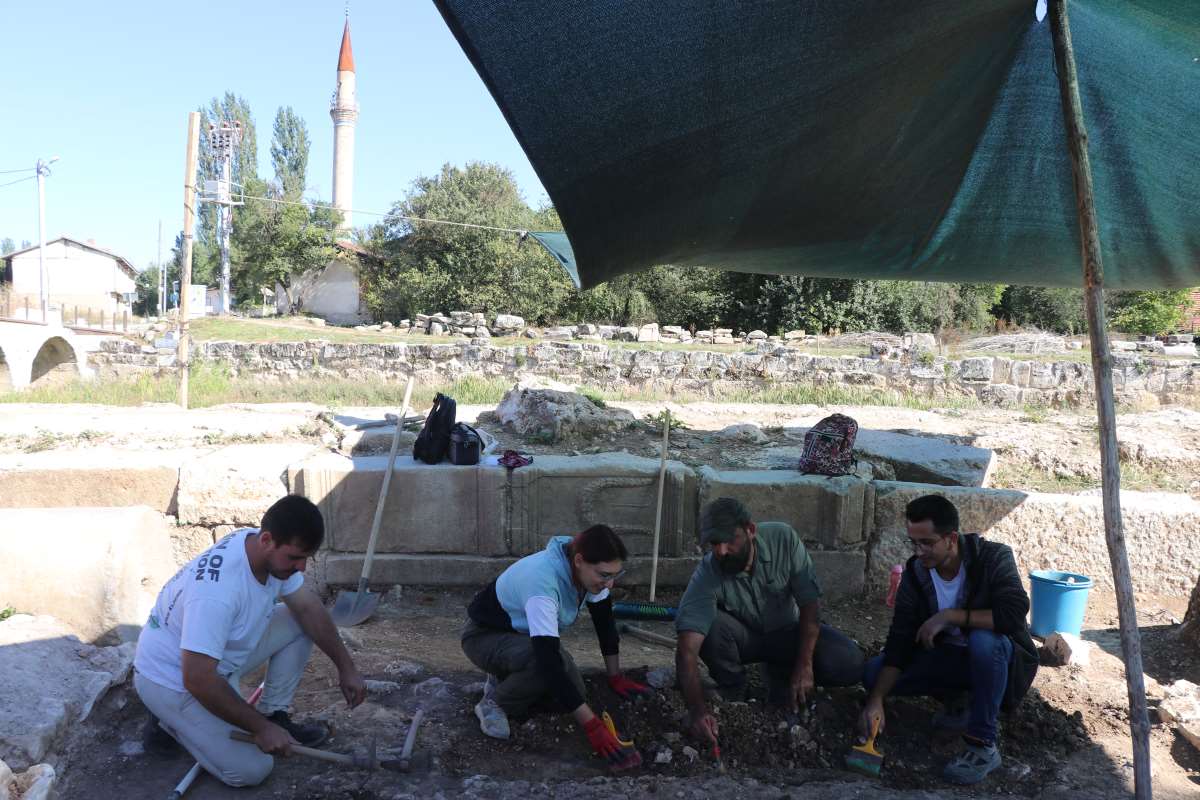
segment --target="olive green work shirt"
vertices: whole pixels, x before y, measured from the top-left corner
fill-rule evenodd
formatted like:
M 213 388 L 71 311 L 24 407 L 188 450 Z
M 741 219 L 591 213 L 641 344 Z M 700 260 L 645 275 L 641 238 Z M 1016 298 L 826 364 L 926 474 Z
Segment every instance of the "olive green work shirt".
M 681 600 L 676 619 L 676 632 L 693 631 L 707 635 L 715 619 L 718 608 L 732 615 L 753 631 L 763 634 L 795 625 L 799 618 L 798 609 L 817 600 L 821 595 L 811 558 L 798 533 L 787 523 L 765 522 L 757 525 L 757 552 L 751 571 L 729 576 L 721 571 L 711 551 L 705 555 L 694 572 Z

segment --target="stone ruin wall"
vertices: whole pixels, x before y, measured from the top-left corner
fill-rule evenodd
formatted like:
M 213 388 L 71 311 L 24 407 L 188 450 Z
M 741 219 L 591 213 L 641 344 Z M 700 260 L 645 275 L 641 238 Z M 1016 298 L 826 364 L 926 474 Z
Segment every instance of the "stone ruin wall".
M 211 342 L 194 344 L 192 360 L 224 365 L 234 374 L 286 380 L 324 377 L 360 380 L 400 380 L 411 374 L 428 381 L 446 381 L 468 375 L 516 378 L 534 375 L 609 389 L 638 388 L 703 392 L 714 386 L 758 387 L 781 383 L 851 387 L 925 395 L 935 399 L 973 397 L 988 405 L 1018 407 L 1024 404 L 1070 406 L 1094 401 L 1091 365 L 1075 361 L 1023 360 L 1020 355 L 925 359 L 926 365 L 896 358 L 814 355 L 783 343 L 757 339 L 754 352 L 732 353 L 701 350 L 664 350 L 611 346 L 603 341 L 540 340 L 521 345 L 499 346 L 479 337 L 454 343 L 336 344 L 323 340 L 271 343 Z M 1200 360 L 1184 361 L 1127 353 L 1113 356 L 1113 376 L 1118 402 L 1143 404 L 1152 397 L 1162 402 L 1177 402 L 1200 394 Z M 99 375 L 113 377 L 174 368 L 174 353 L 127 340 L 109 340 L 90 358 Z

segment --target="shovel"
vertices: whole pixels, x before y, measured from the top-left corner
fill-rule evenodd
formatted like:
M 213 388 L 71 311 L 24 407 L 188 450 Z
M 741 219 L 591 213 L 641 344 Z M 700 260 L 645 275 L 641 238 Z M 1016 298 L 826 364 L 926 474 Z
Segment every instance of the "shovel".
M 340 592 L 329 615 L 337 627 L 350 627 L 360 624 L 372 616 L 380 601 L 381 595 L 369 592 L 367 587 L 395 461 L 404 420 L 409 410 L 409 405 L 414 382 L 410 376 L 405 390 L 401 412 L 397 420 L 382 485 L 373 520 L 361 575 L 355 592 Z

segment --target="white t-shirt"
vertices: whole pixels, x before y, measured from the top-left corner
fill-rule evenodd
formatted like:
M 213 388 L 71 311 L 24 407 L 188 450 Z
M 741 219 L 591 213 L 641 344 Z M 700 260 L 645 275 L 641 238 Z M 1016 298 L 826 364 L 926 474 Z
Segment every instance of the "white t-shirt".
M 965 585 L 965 569 L 961 563 L 959 570 L 955 577 L 949 581 L 944 580 L 936 570 L 930 571 L 936 594 L 939 611 L 962 608 Z M 947 637 L 947 643 L 966 646 L 967 641 L 961 629 L 957 626 L 948 626 L 945 630 Z
M 553 598 L 543 595 L 536 595 L 526 600 L 525 611 L 530 636 L 540 636 L 559 637 L 559 617 L 558 602 Z M 584 603 L 593 603 L 600 602 L 609 596 L 609 588 L 603 588 L 600 593 L 593 595 L 589 593 L 584 598 Z
M 162 589 L 148 620 L 139 637 L 134 665 L 140 675 L 168 689 L 184 693 L 182 674 L 182 649 L 218 659 L 218 673 L 226 678 L 239 669 L 264 635 L 277 600 L 300 589 L 304 581 L 303 572 L 297 572 L 284 582 L 268 574 L 266 585 L 259 582 L 250 568 L 245 548 L 247 538 L 258 535 L 258 529 L 248 528 L 234 531 L 183 567 Z

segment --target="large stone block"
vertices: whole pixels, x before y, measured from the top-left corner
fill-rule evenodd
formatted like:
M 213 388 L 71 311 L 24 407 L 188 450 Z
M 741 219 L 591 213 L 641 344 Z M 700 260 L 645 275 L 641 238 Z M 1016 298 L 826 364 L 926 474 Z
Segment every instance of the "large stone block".
M 631 554 L 651 554 L 657 497 L 659 461 L 625 454 L 611 453 L 584 457 L 538 456 L 532 465 L 511 472 L 511 503 L 508 515 L 508 537 L 513 555 L 524 555 L 542 548 L 549 536 L 573 534 L 596 524 L 607 524 L 622 537 Z M 694 540 L 695 520 L 696 476 L 692 470 L 677 462 L 668 462 L 665 482 L 659 551 L 661 556 L 687 555 Z
M 185 457 L 177 452 L 147 451 L 127 451 L 115 456 L 111 449 L 94 450 L 51 451 L 2 455 L 0 462 L 0 508 L 93 507 L 147 506 L 161 513 L 175 514 L 180 466 Z
M 98 647 L 81 642 L 70 628 L 50 617 L 19 614 L 0 624 L 0 760 L 18 773 L 40 762 L 53 750 L 70 728 L 87 718 L 95 703 L 110 688 L 125 681 L 132 665 L 135 646 L 131 641 L 116 647 Z M 0 786 L 0 795 L 7 796 Z
M 831 478 L 781 470 L 719 471 L 704 466 L 700 471 L 699 508 L 721 496 L 733 497 L 745 503 L 756 521 L 781 521 L 792 525 L 806 542 L 818 543 L 824 548 L 836 548 L 861 542 L 863 538 L 863 513 L 865 505 L 866 482 L 851 476 Z
M 498 555 L 507 553 L 503 526 L 506 469 L 496 466 L 457 466 L 446 463 L 429 466 L 406 455 L 397 457 L 385 507 L 377 548 L 378 553 L 432 553 Z M 325 453 L 293 466 L 290 471 L 291 492 L 306 496 L 321 508 L 326 524 L 326 550 L 365 553 L 387 462 L 387 456 L 350 458 Z
M 290 465 L 314 453 L 318 449 L 309 443 L 249 444 L 227 446 L 184 462 L 179 475 L 178 513 L 179 523 L 186 525 L 236 525 L 257 526 L 268 508 L 288 492 L 287 474 Z
M 1085 574 L 1107 590 L 1113 586 L 1104 528 L 1102 500 L 1098 495 L 1026 494 L 1020 491 L 938 486 L 876 481 L 875 525 L 878 543 L 871 552 L 868 579 L 875 583 L 885 582 L 890 565 L 904 562 L 911 553 L 905 530 L 904 507 L 911 500 L 926 493 L 942 494 L 958 506 L 962 531 L 984 533 L 984 537 L 1011 545 L 1023 576 L 1035 569 L 1056 569 Z M 1123 491 L 1122 512 L 1127 549 L 1135 591 L 1186 597 L 1200 572 L 1200 503 L 1185 496 Z
M 106 508 L 3 509 L 0 518 L 0 600 L 25 612 L 55 616 L 86 641 L 134 641 L 161 587 L 174 571 L 169 533 L 164 516 L 147 507 Z

